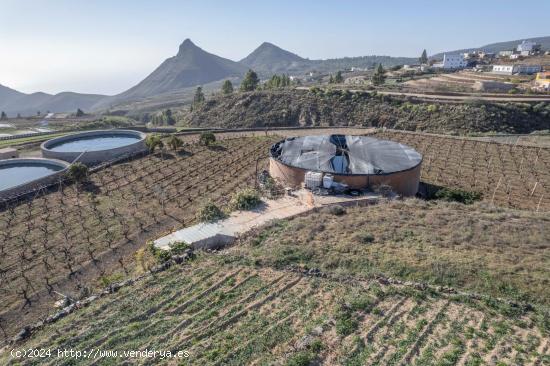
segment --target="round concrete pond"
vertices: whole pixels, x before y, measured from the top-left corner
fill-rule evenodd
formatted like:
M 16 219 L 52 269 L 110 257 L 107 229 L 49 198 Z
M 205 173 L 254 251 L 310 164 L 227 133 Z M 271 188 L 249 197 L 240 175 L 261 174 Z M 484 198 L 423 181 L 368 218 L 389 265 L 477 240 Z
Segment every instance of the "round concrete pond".
M 33 158 L 17 158 L 13 159 L 0 160 L 0 198 L 3 197 L 16 194 L 33 189 L 33 187 L 52 183 L 60 178 L 69 164 L 63 161 L 49 159 Z
M 78 159 L 78 161 L 89 165 L 111 160 L 126 155 L 141 152 L 146 150 L 145 139 L 146 135 L 142 132 L 127 130 L 99 130 L 97 131 L 91 131 L 59 137 L 45 142 L 41 144 L 42 155 L 47 158 L 51 158 L 63 160 L 71 163 Z

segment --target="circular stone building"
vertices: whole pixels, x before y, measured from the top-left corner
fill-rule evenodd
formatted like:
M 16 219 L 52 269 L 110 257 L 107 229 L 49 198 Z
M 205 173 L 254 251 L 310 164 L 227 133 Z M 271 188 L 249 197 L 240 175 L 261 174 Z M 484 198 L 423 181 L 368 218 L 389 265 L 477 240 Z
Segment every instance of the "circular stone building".
M 410 147 L 396 142 L 365 136 L 337 135 L 320 135 L 288 138 L 273 145 L 270 152 L 270 173 L 273 178 L 290 187 L 300 187 L 304 181 L 306 172 L 311 171 L 332 175 L 334 181 L 347 184 L 350 188 L 357 189 L 370 188 L 381 185 L 387 185 L 392 187 L 393 191 L 404 196 L 412 196 L 416 194 L 418 189 L 422 159 L 422 155 Z
M 43 157 L 63 160 L 71 163 L 77 160 L 85 164 L 94 164 L 114 159 L 123 156 L 141 152 L 146 150 L 145 140 L 146 134 L 137 131 L 127 130 L 97 130 L 68 135 L 52 139 L 42 143 L 41 148 Z

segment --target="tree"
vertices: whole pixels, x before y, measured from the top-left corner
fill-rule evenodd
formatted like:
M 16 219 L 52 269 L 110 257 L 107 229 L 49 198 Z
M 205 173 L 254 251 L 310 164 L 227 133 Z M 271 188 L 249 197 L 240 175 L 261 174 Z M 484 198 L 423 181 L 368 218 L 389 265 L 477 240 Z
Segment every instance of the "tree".
M 177 137 L 178 136 L 173 135 L 169 138 L 168 143 L 168 145 L 175 151 L 177 151 L 183 144 L 182 140 Z
M 385 71 L 381 64 L 379 64 L 372 78 L 372 84 L 375 85 L 383 85 L 386 77 L 384 74 L 385 74 Z
M 259 83 L 259 79 L 256 73 L 251 69 L 249 69 L 240 85 L 240 91 L 246 92 L 248 91 L 252 91 L 256 89 Z
M 174 117 L 173 116 L 171 109 L 165 109 L 167 110 L 163 111 L 162 116 L 163 122 L 168 125 L 175 125 L 176 121 Z
M 5 112 L 3 110 L 0 115 L 0 120 L 6 120 L 7 118 L 7 116 Z
M 193 106 L 195 107 L 201 104 L 205 101 L 205 96 L 202 90 L 202 88 L 200 85 L 196 90 L 193 101 Z
M 70 179 L 79 184 L 86 182 L 88 178 L 88 167 L 82 163 L 81 162 L 77 162 L 72 164 L 71 164 L 68 170 L 67 174 Z
M 76 117 L 80 117 L 84 116 L 85 113 L 79 108 L 78 108 L 75 115 Z
M 329 79 L 328 83 L 331 84 L 335 83 L 334 82 L 334 78 L 332 74 L 331 74 L 329 78 Z
M 215 142 L 216 140 L 214 133 L 210 132 L 202 132 L 200 135 L 199 142 L 201 145 L 208 146 Z
M 232 82 L 229 80 L 225 80 L 222 86 L 222 90 L 223 94 L 228 95 L 232 93 L 233 93 L 234 90 Z
M 145 143 L 151 153 L 153 153 L 158 146 L 161 150 L 164 146 L 164 144 L 158 135 L 150 135 L 146 137 Z
M 334 77 L 334 82 L 338 84 L 343 83 L 344 80 L 343 79 L 341 71 L 338 71 L 336 74 L 335 79 Z
M 426 49 L 424 49 L 419 59 L 420 64 L 427 64 L 428 62 L 428 58 Z

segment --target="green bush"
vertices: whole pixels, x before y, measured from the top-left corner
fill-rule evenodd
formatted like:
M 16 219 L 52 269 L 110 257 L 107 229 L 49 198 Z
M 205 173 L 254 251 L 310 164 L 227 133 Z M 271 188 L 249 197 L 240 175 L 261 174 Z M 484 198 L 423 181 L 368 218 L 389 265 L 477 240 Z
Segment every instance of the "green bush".
M 261 201 L 261 199 L 257 191 L 253 189 L 248 188 L 240 191 L 235 194 L 232 198 L 230 202 L 230 207 L 235 210 L 250 210 L 256 207 Z
M 159 135 L 150 135 L 146 137 L 145 142 L 146 145 L 150 152 L 153 153 L 157 147 L 161 148 L 161 150 L 164 146 L 164 144 Z
M 375 238 L 371 233 L 367 232 L 359 232 L 358 234 L 357 232 L 354 236 L 355 241 L 360 242 L 358 243 L 365 244 L 372 243 L 375 239 Z
M 81 183 L 85 182 L 88 178 L 88 167 L 82 163 L 81 162 L 78 162 L 71 164 L 67 172 L 67 176 L 72 180 L 77 183 Z
M 451 202 L 451 201 L 458 202 L 465 204 L 471 204 L 476 201 L 480 200 L 482 197 L 481 193 L 477 192 L 472 192 L 459 189 L 455 188 L 442 188 L 435 193 L 435 198 Z
M 427 110 L 430 113 L 434 113 L 438 111 L 439 109 L 438 105 L 433 104 L 429 104 L 431 105 L 428 105 Z
M 324 211 L 330 214 L 337 216 L 341 216 L 347 213 L 344 207 L 339 205 L 331 205 L 333 206 L 329 206 L 322 211 Z
M 224 212 L 212 201 L 207 201 L 200 206 L 197 212 L 196 217 L 199 221 L 204 222 L 213 222 L 222 219 L 226 216 Z
M 346 336 L 353 333 L 358 327 L 358 323 L 353 314 L 351 310 L 344 305 L 340 305 L 339 309 L 338 309 L 335 317 L 336 323 L 335 327 L 338 335 L 342 336 Z
M 202 132 L 200 135 L 199 142 L 200 144 L 205 146 L 209 146 L 215 142 L 216 140 L 214 133 L 210 132 Z
M 168 145 L 175 151 L 176 151 L 183 146 L 183 141 L 176 136 L 174 135 L 173 135 L 169 138 L 168 143 Z
M 313 361 L 315 357 L 313 353 L 308 351 L 302 351 L 294 354 L 290 356 L 286 363 L 287 366 L 306 366 L 310 365 Z

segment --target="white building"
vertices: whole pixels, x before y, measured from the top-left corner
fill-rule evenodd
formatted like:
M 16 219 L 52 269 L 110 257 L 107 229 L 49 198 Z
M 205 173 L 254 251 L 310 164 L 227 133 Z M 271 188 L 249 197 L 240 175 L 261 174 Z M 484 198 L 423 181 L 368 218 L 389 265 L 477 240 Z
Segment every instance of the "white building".
M 517 51 L 521 53 L 525 51 L 529 53 L 531 53 L 539 49 L 540 49 L 540 45 L 534 42 L 530 41 L 525 41 L 525 39 L 522 43 L 517 46 Z
M 502 74 L 506 74 L 511 75 L 514 73 L 516 65 L 493 65 L 493 67 L 492 72 Z
M 493 72 L 495 73 L 511 75 L 514 74 L 525 74 L 530 75 L 541 71 L 542 69 L 541 65 L 532 65 L 517 64 L 513 65 L 493 65 Z
M 499 57 L 509 57 L 515 52 L 511 50 L 507 50 L 505 51 L 501 51 L 498 53 Z
M 465 59 L 463 54 L 444 54 L 443 60 L 441 63 L 437 63 L 433 65 L 433 67 L 447 69 L 459 69 L 464 68 L 467 66 L 467 62 Z

